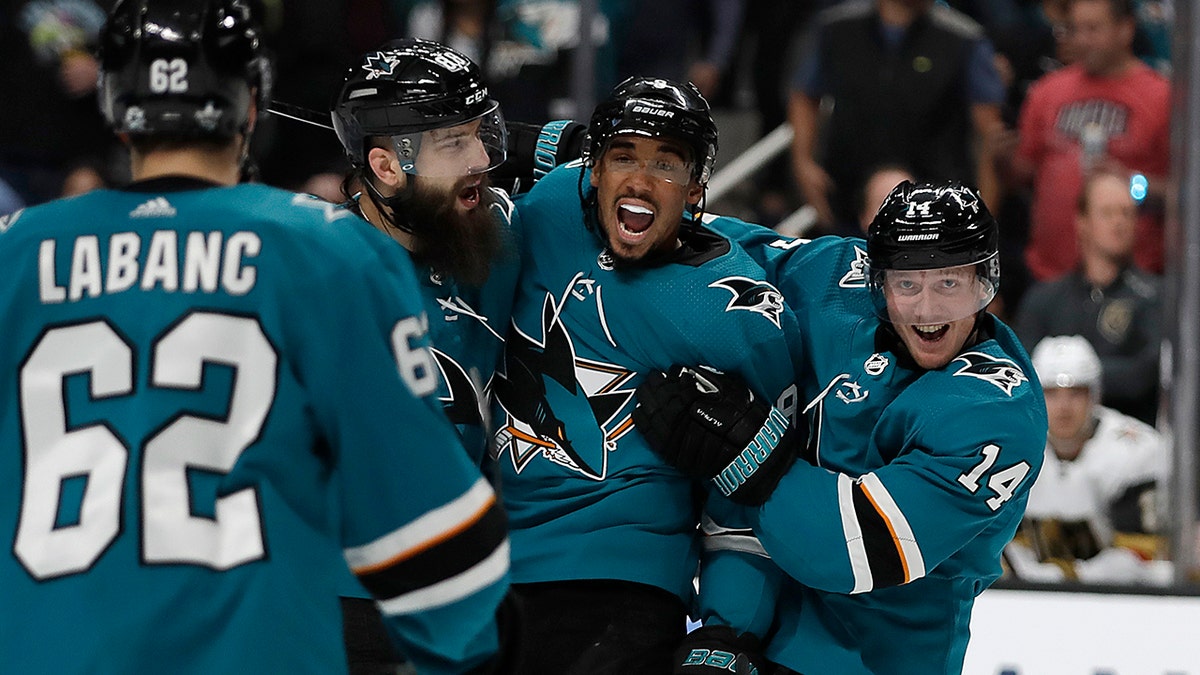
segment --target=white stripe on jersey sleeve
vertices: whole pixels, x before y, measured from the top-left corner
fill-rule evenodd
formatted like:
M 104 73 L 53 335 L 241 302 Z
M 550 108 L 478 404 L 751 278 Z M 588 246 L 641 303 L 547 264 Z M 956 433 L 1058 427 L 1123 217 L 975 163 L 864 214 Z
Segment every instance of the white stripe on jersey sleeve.
M 837 479 L 837 489 L 839 509 L 852 572 L 854 577 L 854 586 L 850 594 L 866 592 L 873 589 L 873 576 L 871 572 L 862 534 L 853 501 L 854 481 L 844 474 L 838 474 Z
M 860 481 L 868 496 L 890 525 L 897 544 L 902 563 L 906 572 L 906 583 L 925 576 L 926 572 L 922 554 L 907 519 L 883 484 L 873 472 L 860 477 Z
M 355 574 L 364 574 L 375 568 L 412 555 L 451 536 L 473 523 L 495 500 L 495 493 L 486 479 L 480 477 L 467 491 L 453 501 L 426 513 L 400 528 L 362 546 L 344 549 L 345 559 Z
M 425 611 L 461 600 L 499 581 L 509 571 L 510 549 L 509 543 L 506 538 L 487 558 L 461 573 L 432 585 L 386 600 L 378 602 L 383 614 L 393 616 Z

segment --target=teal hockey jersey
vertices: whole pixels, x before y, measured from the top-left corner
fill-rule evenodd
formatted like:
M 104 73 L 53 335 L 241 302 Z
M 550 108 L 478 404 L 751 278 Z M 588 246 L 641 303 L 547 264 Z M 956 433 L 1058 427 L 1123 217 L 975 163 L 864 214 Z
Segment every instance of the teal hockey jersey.
M 471 286 L 460 283 L 427 266 L 417 265 L 418 280 L 426 313 L 430 318 L 430 335 L 434 346 L 433 352 L 441 379 L 437 395 L 447 416 L 457 428 L 467 451 L 477 464 L 483 463 L 490 440 L 490 410 L 489 406 L 491 379 L 502 358 L 505 334 L 510 320 L 520 263 L 518 222 L 513 219 L 514 206 L 506 193 L 493 187 L 493 210 L 501 232 L 501 247 L 494 260 L 487 281 L 481 286 Z
M 555 169 L 515 202 L 524 233 L 523 268 L 501 375 L 497 375 L 494 390 L 498 402 L 496 460 L 511 529 L 514 583 L 594 579 L 621 580 L 657 586 L 690 601 L 698 556 L 695 532 L 698 516 L 692 482 L 657 457 L 631 423 L 634 390 L 647 373 L 679 363 L 700 364 L 740 373 L 755 391 L 790 416 L 796 410 L 788 337 L 795 339 L 796 326 L 776 290 L 746 253 L 707 227 L 684 225 L 682 247 L 663 264 L 651 267 L 616 267 L 600 238 L 586 227 L 577 186 L 585 169 L 577 162 Z
M 0 318 L 0 370 L 11 374 L 0 397 L 0 530 L 10 554 L 0 559 L 0 651 L 6 671 L 25 673 L 333 673 L 346 671 L 338 593 L 348 565 L 377 598 L 396 645 L 425 673 L 461 673 L 489 658 L 498 647 L 494 613 L 507 587 L 508 544 L 495 493 L 462 449 L 436 398 L 437 376 L 411 262 L 403 250 L 343 208 L 257 184 L 221 188 L 177 177 L 141 183 L 126 191 L 101 191 L 28 209 L 0 220 Z
M 974 598 L 1001 574 L 1000 553 L 1015 532 L 1042 460 L 1047 421 L 1041 389 L 1027 355 L 1011 330 L 992 316 L 982 319 L 989 338 L 969 347 L 942 370 L 924 371 L 910 366 L 891 347 L 865 286 L 865 241 L 832 237 L 807 242 L 783 238 L 765 230 L 712 224 L 745 243 L 765 265 L 799 320 L 805 364 L 800 377 L 810 431 L 809 445 L 761 509 L 713 515 L 718 525 L 751 525 L 760 543 L 786 577 L 778 578 L 758 560 L 749 559 L 729 541 L 746 538 L 744 531 L 710 526 L 701 593 L 707 619 L 767 635 L 769 658 L 801 673 L 929 675 L 961 672 Z M 746 583 L 759 573 L 761 586 Z

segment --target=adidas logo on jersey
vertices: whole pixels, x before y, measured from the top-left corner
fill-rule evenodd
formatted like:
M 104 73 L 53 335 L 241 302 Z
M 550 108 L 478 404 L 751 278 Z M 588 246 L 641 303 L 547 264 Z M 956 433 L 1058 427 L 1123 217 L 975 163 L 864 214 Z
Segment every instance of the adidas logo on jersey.
M 128 217 L 135 218 L 174 217 L 178 211 L 163 197 L 157 197 L 141 204 L 130 213 Z

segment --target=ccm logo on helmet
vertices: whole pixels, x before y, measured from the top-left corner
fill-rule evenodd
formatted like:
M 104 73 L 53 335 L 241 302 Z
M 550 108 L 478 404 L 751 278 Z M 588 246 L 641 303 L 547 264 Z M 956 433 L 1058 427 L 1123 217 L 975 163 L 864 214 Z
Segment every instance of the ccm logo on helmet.
M 645 114 L 649 115 L 669 118 L 675 116 L 674 112 L 669 110 L 644 106 L 635 106 L 632 111 L 634 113 Z

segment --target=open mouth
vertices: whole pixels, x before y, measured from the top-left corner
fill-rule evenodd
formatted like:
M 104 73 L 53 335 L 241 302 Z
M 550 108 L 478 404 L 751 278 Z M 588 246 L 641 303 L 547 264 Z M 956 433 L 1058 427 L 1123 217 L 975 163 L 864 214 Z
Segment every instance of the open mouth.
M 950 324 L 941 324 L 939 325 L 913 325 L 912 327 L 918 338 L 925 342 L 933 343 L 942 339 L 949 330 Z
M 464 208 L 468 210 L 472 209 L 480 203 L 480 185 L 478 182 L 461 190 L 457 195 L 458 201 Z
M 642 239 L 655 220 L 655 214 L 653 210 L 643 205 L 628 202 L 618 203 L 617 212 L 618 228 L 623 239 L 632 242 Z

